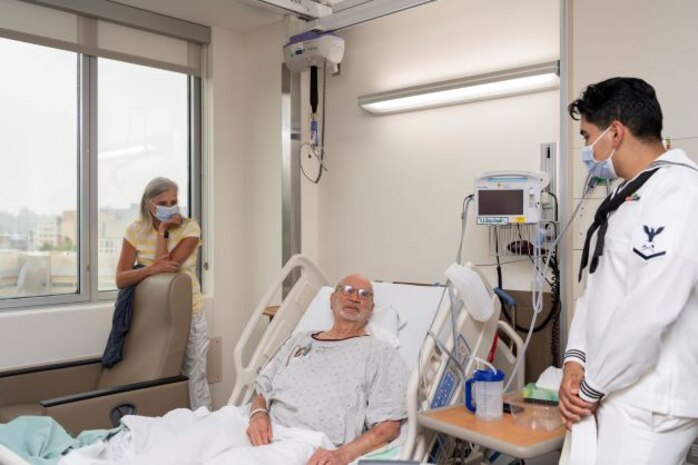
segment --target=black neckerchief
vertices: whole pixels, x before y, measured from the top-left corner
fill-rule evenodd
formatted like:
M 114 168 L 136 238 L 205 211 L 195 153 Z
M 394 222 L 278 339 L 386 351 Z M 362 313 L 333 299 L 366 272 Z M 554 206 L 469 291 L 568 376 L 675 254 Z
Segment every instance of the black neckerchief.
M 646 181 L 661 168 L 655 168 L 655 169 L 643 172 L 633 180 L 625 185 L 618 193 L 609 195 L 602 203 L 597 210 L 594 216 L 594 221 L 587 232 L 579 271 L 578 280 L 581 281 L 583 271 L 589 262 L 589 253 L 591 238 L 598 228 L 597 240 L 593 255 L 589 267 L 589 274 L 594 273 L 598 265 L 600 258 L 603 254 L 604 241 L 608 226 L 608 219 L 609 215 L 619 208 L 627 199 L 643 186 Z

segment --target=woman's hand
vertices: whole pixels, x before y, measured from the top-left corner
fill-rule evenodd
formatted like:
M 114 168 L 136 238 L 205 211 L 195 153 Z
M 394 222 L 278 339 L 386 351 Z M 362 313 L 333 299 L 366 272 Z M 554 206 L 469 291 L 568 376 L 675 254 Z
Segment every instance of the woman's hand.
M 272 439 L 272 428 L 270 419 L 267 413 L 259 413 L 250 418 L 248 427 L 246 433 L 251 444 L 256 447 L 257 446 L 267 445 L 271 443 Z
M 178 262 L 171 260 L 167 254 L 156 259 L 149 267 L 152 274 L 165 273 L 173 273 L 178 271 L 180 266 Z
M 349 463 L 343 456 L 343 455 L 339 449 L 335 450 L 329 450 L 321 448 L 318 448 L 308 461 L 307 465 L 346 465 Z
M 174 215 L 167 220 L 160 223 L 158 227 L 158 233 L 162 234 L 166 231 L 174 227 L 178 226 L 182 224 L 183 220 L 182 216 L 179 213 Z
M 593 414 L 596 410 L 597 404 L 592 404 L 582 400 L 579 396 L 580 385 L 584 376 L 584 369 L 580 364 L 573 362 L 567 362 L 564 367 L 563 376 L 559 392 L 559 409 L 563 418 L 565 425 L 568 430 L 572 429 L 573 424 L 578 422 L 585 416 Z

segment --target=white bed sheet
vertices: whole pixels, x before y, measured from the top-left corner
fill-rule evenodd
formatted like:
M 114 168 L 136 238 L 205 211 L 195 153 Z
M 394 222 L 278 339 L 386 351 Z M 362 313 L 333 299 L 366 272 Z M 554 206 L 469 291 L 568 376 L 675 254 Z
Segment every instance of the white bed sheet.
M 280 425 L 273 425 L 274 440 L 272 444 L 260 447 L 251 447 L 246 436 L 249 412 L 245 407 L 227 406 L 214 412 L 201 408 L 194 412 L 187 409 L 176 409 L 161 417 L 126 416 L 121 421 L 129 428 L 108 441 L 98 443 L 72 451 L 60 460 L 59 465 L 224 465 L 228 464 L 245 465 L 305 465 L 317 447 L 332 449 L 332 444 L 324 434 L 295 428 L 287 428 Z

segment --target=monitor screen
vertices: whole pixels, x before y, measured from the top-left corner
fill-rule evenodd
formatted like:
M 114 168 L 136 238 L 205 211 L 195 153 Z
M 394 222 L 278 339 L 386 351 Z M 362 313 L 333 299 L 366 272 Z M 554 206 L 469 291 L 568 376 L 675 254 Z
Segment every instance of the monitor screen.
M 524 200 L 523 190 L 478 190 L 478 215 L 483 216 L 508 215 L 522 215 Z

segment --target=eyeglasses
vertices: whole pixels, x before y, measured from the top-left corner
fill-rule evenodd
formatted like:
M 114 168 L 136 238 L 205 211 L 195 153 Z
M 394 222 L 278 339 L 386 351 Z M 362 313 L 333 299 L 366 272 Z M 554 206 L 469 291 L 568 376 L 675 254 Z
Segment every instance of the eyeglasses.
M 341 284 L 336 287 L 336 291 L 339 292 L 345 296 L 350 296 L 356 293 L 357 297 L 362 300 L 366 300 L 372 298 L 373 294 L 369 289 L 361 288 L 357 288 L 352 285 L 341 285 Z

